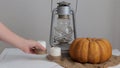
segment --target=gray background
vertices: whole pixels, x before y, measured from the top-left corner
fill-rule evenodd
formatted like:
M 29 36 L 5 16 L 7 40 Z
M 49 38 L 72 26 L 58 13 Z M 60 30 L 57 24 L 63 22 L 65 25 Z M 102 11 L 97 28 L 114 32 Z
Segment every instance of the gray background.
M 29 39 L 40 40 L 44 40 L 48 43 L 46 44 L 49 45 L 49 36 L 51 16 L 50 4 L 51 6 L 50 0 L 0 0 L 0 21 L 4 22 L 5 25 L 14 32 L 21 36 Z M 77 33 L 77 37 L 92 37 L 103 38 L 107 38 L 111 43 L 113 47 L 113 48 L 117 48 L 120 49 L 120 30 L 119 32 L 120 26 L 120 0 L 79 0 L 78 6 L 78 10 L 76 15 Z M 12 47 L 12 46 L 6 43 L 0 42 L 0 53 L 4 48 L 8 47 Z M 75 0 L 71 0 L 73 1 Z

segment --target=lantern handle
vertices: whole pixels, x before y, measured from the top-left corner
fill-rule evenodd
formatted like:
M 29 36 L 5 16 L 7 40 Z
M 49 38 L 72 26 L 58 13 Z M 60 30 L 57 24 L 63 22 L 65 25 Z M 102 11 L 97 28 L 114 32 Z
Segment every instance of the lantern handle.
M 53 4 L 53 0 L 51 0 L 51 11 L 52 13 Z
M 78 38 L 77 37 L 76 28 L 76 23 L 75 25 L 76 20 L 75 22 L 76 17 L 75 19 L 76 15 L 75 17 L 75 13 L 72 9 L 71 11 L 73 20 L 73 25 L 74 31 L 73 29 L 74 33 L 74 39 Z
M 53 35 L 53 24 L 56 12 L 56 7 L 52 12 L 51 22 L 50 31 L 50 37 L 49 41 L 51 46 L 52 46 L 53 48 L 54 44 L 51 44 L 55 41 L 52 39 L 54 39 L 52 35 Z

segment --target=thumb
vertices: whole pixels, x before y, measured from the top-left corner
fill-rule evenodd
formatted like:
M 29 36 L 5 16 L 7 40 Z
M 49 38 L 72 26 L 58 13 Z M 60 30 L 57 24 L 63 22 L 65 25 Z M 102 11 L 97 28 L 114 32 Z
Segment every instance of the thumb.
M 25 48 L 23 51 L 28 54 L 31 54 L 31 52 L 29 48 Z

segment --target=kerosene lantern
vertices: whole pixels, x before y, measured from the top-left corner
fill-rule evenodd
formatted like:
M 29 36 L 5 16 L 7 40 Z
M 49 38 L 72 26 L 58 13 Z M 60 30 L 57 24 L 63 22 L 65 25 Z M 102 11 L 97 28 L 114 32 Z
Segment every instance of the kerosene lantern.
M 73 11 L 70 5 L 72 4 L 64 1 L 62 1 L 57 3 L 57 7 L 52 10 L 51 24 L 50 35 L 50 41 L 49 39 L 51 47 L 56 47 L 56 46 L 61 48 L 63 54 L 64 53 L 68 53 L 69 49 L 69 47 L 71 43 L 76 37 L 76 31 L 75 20 L 75 16 L 74 9 Z

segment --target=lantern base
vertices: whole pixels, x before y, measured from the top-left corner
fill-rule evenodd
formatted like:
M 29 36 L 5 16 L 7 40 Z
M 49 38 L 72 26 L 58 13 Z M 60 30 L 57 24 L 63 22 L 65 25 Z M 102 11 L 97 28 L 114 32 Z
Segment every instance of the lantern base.
M 57 44 L 56 46 L 60 47 L 61 48 L 61 52 L 63 57 L 68 57 L 69 55 L 69 50 L 70 44 L 66 43 L 67 44 Z
M 62 51 L 62 57 L 70 57 L 69 52 L 69 50 L 65 51 Z

